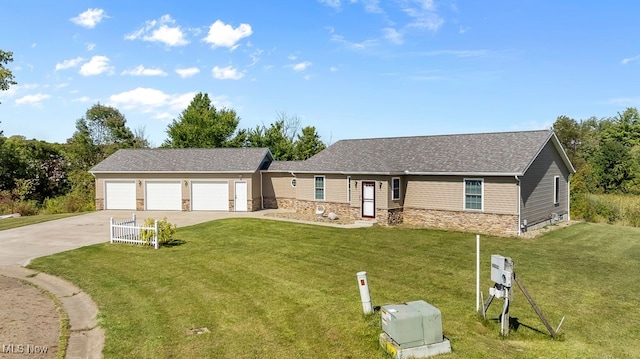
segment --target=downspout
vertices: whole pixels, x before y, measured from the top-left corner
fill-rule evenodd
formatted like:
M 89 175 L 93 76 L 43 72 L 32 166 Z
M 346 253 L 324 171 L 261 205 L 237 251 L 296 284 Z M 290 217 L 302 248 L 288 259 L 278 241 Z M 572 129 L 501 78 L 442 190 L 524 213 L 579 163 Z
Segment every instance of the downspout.
M 518 222 L 517 226 L 518 230 L 518 236 L 522 235 L 521 234 L 521 185 L 520 180 L 516 174 L 514 177 L 517 182 L 518 194 L 517 193 L 518 200 L 517 198 L 518 214 Z
M 264 205 L 263 186 L 263 172 L 261 169 L 260 174 L 260 188 L 261 206 L 261 210 L 265 210 Z
M 570 222 L 571 218 L 570 213 L 570 189 L 571 177 L 571 173 L 569 173 L 568 178 L 567 197 L 567 222 Z

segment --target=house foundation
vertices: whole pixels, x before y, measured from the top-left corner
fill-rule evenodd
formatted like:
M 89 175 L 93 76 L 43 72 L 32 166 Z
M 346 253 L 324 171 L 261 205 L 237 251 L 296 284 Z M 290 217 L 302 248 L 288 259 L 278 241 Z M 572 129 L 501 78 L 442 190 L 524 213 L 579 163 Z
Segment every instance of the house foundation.
M 518 216 L 506 214 L 493 214 L 477 212 L 466 212 L 435 210 L 411 208 L 404 208 L 403 215 L 403 223 L 410 226 L 435 228 L 442 229 L 464 231 L 502 236 L 514 236 L 518 235 Z

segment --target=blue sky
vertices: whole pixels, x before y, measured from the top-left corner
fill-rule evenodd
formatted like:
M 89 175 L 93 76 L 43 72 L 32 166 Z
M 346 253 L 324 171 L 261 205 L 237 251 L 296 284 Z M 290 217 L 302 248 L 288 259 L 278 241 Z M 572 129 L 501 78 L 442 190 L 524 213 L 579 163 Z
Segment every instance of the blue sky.
M 640 106 L 640 41 L 639 4 L 628 2 L 525 0 L 450 1 L 400 0 L 164 1 L 96 1 L 2 0 L 3 29 L 0 49 L 14 52 L 14 62 L 9 64 L 19 84 L 0 94 L 0 127 L 6 136 L 17 135 L 63 143 L 75 131 L 75 122 L 96 102 L 114 106 L 124 114 L 131 129 L 143 128 L 153 144 L 160 145 L 166 136 L 166 127 L 189 103 L 196 92 L 207 92 L 217 106 L 236 109 L 243 129 L 274 122 L 279 111 L 300 118 L 303 126 L 315 126 L 324 141 L 357 138 L 541 129 L 549 127 L 559 114 L 577 118 L 612 116 L 628 107 Z

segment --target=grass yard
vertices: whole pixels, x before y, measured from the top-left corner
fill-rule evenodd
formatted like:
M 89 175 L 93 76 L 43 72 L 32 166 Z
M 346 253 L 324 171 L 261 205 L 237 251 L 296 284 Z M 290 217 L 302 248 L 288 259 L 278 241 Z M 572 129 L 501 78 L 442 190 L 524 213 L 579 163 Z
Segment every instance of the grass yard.
M 3 230 L 19 227 L 40 223 L 72 216 L 80 214 L 81 213 L 66 213 L 62 214 L 38 215 L 30 216 L 26 216 L 15 218 L 10 218 L 0 219 L 0 231 Z
M 554 328 L 565 315 L 560 340 L 552 340 L 520 291 L 516 288 L 511 311 L 515 326 L 509 339 L 500 338 L 497 319 L 502 301 L 497 301 L 490 307 L 486 323 L 475 314 L 475 235 L 418 229 L 376 227 L 350 230 L 255 219 L 227 219 L 179 229 L 176 237 L 186 243 L 157 250 L 126 245 L 100 244 L 31 261 L 31 268 L 67 278 L 89 293 L 100 307 L 101 325 L 106 329 L 105 358 L 385 358 L 376 341 L 381 330 L 379 315 L 363 316 L 355 272 L 367 270 L 374 306 L 423 299 L 442 310 L 444 334 L 451 340 L 453 353 L 442 358 L 640 358 L 640 229 L 597 224 L 579 224 L 554 231 L 532 240 L 482 237 L 482 288 L 486 297 L 490 283 L 490 254 L 500 254 L 514 258 L 516 272 Z M 211 332 L 193 336 L 191 330 L 205 327 Z

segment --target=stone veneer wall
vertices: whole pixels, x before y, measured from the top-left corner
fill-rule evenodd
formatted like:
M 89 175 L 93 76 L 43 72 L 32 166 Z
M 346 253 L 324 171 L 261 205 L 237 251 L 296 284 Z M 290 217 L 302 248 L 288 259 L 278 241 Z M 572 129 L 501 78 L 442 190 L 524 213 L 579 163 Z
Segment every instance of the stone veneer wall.
M 190 200 L 188 199 L 183 199 L 182 202 L 182 211 L 191 211 L 190 202 Z
M 95 209 L 98 210 L 104 210 L 104 199 L 102 198 L 96 198 L 95 201 Z
M 394 209 L 389 209 L 388 212 L 388 218 L 387 223 L 390 225 L 395 225 L 402 224 L 404 221 L 404 213 L 402 208 L 396 208 Z
M 492 214 L 476 212 L 464 212 L 437 210 L 433 210 L 410 208 L 404 208 L 403 215 L 403 223 L 412 226 L 427 227 L 474 232 L 503 236 L 513 236 L 517 235 L 518 215 L 498 214 Z
M 348 217 L 351 215 L 350 208 L 349 204 L 344 203 L 326 202 L 305 201 L 301 200 L 294 200 L 294 208 L 292 208 L 298 212 L 305 213 L 310 213 L 315 214 L 317 206 L 323 206 L 325 209 L 324 215 L 326 215 L 331 212 L 332 212 L 338 215 L 338 217 Z
M 139 211 L 143 211 L 145 210 L 145 206 L 144 199 L 136 199 L 136 210 Z

